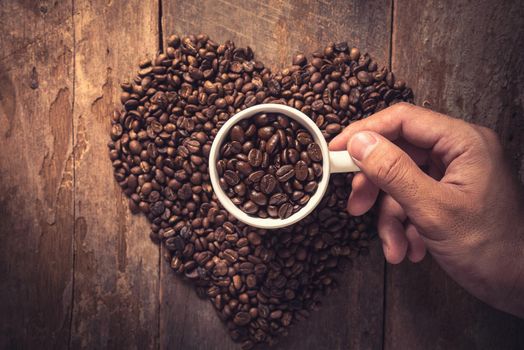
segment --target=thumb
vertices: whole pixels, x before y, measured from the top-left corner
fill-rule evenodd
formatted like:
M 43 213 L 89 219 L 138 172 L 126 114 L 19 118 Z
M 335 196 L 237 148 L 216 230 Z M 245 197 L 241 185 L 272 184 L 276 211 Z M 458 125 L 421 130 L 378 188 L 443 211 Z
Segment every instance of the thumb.
M 423 205 L 432 206 L 432 198 L 436 193 L 438 183 L 422 171 L 408 155 L 397 146 L 379 134 L 373 132 L 364 131 L 355 134 L 348 142 L 347 148 L 350 154 L 362 171 L 374 184 L 385 192 L 389 194 L 408 212 L 419 209 Z

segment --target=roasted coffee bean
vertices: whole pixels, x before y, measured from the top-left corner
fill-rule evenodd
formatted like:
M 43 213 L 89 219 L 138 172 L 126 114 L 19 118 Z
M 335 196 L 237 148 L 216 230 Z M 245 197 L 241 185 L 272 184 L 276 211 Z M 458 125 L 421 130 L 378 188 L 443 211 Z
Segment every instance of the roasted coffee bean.
M 412 102 L 413 94 L 404 82 L 387 69 L 378 67 L 369 55 L 342 42 L 329 44 L 309 57 L 299 54 L 292 59 L 293 66 L 273 73 L 255 58 L 251 48 L 239 48 L 229 41 L 219 45 L 203 35 L 168 36 L 165 52 L 141 63 L 136 80 L 122 84 L 121 109 L 112 115 L 108 146 L 115 177 L 129 199 L 132 212 L 143 212 L 151 222 L 151 239 L 164 245 L 164 257 L 172 269 L 195 283 L 197 294 L 209 298 L 228 327 L 231 336 L 247 349 L 261 342 L 271 343 L 291 325 L 307 317 L 317 305 L 321 296 L 336 288 L 334 273 L 339 270 L 338 262 L 345 258 L 353 259 L 368 252 L 368 240 L 375 234 L 373 213 L 353 218 L 345 210 L 354 174 L 333 174 L 323 199 L 310 216 L 287 228 L 270 231 L 248 227 L 226 212 L 217 200 L 210 183 L 208 159 L 212 143 L 219 129 L 232 115 L 252 105 L 264 103 L 281 103 L 300 110 L 313 120 L 328 142 L 351 123 L 400 101 Z M 283 115 L 263 113 L 237 124 L 230 132 L 217 165 L 221 187 L 240 208 L 247 204 L 254 216 L 280 218 L 279 213 L 296 212 L 316 193 L 322 174 L 322 162 L 309 147 L 314 141 L 309 132 L 298 123 Z M 294 176 L 283 182 L 277 181 L 276 172 L 285 165 L 293 165 Z M 260 205 L 251 200 L 252 192 L 265 195 L 268 203 Z M 269 194 L 268 185 L 267 175 L 273 176 L 277 183 Z
M 270 174 L 265 174 L 262 178 L 260 182 L 260 189 L 263 193 L 270 194 L 273 192 L 277 185 L 277 181 L 274 176 Z
M 276 175 L 277 178 L 279 182 L 285 182 L 289 180 L 295 175 L 295 171 L 293 165 L 284 165 L 277 170 Z
M 305 185 L 304 190 L 308 193 L 313 193 L 316 189 L 318 187 L 318 183 L 315 181 L 310 181 Z
M 337 134 L 341 131 L 341 127 L 340 124 L 332 123 L 334 124 L 331 124 L 327 125 L 325 129 L 328 134 Z
M 263 206 L 267 204 L 268 200 L 266 196 L 266 195 L 261 192 L 259 192 L 252 190 L 249 194 L 249 199 L 259 206 Z
M 232 141 L 237 141 L 241 143 L 245 142 L 244 141 L 244 130 L 238 125 L 236 125 L 231 128 L 230 137 Z
M 226 170 L 224 173 L 224 178 L 228 185 L 233 186 L 239 183 L 240 179 L 237 173 L 231 170 Z
M 301 132 L 297 134 L 297 140 L 301 145 L 305 145 L 306 146 L 313 142 L 312 138 L 310 134 L 306 132 Z
M 303 161 L 301 160 L 296 163 L 294 168 L 295 174 L 295 176 L 298 181 L 303 181 L 307 179 L 308 173 L 308 169 L 307 164 Z
M 262 152 L 259 149 L 253 148 L 249 151 L 248 156 L 248 158 L 250 165 L 254 166 L 252 167 L 257 167 L 261 165 L 263 156 Z
M 311 144 L 307 146 L 307 154 L 312 161 L 316 162 L 320 162 L 322 159 L 322 152 L 319 145 L 314 143 Z
M 285 219 L 289 217 L 293 212 L 293 205 L 290 203 L 284 203 L 279 207 L 278 214 L 281 219 Z
M 275 130 L 274 127 L 270 126 L 259 128 L 257 133 L 259 138 L 266 141 L 270 139 L 274 134 Z
M 134 140 L 129 143 L 129 149 L 131 153 L 131 154 L 138 155 L 142 150 L 142 146 L 139 141 L 135 140 Z
M 278 206 L 283 203 L 287 201 L 288 199 L 287 195 L 283 193 L 277 193 L 273 195 L 272 195 L 269 201 L 269 204 Z
M 305 55 L 301 54 L 297 54 L 297 55 L 293 57 L 292 64 L 294 65 L 298 65 L 302 66 L 306 64 L 307 63 L 307 59 L 306 59 Z
M 259 209 L 258 205 L 252 201 L 250 199 L 243 204 L 242 209 L 245 212 L 249 214 L 255 214 Z
M 251 317 L 249 313 L 245 312 L 239 312 L 234 316 L 233 320 L 234 324 L 238 326 L 244 326 L 248 324 L 251 320 Z
M 261 170 L 259 171 L 254 172 L 248 176 L 247 180 L 249 180 L 246 183 L 247 185 L 252 184 L 258 183 L 261 180 L 265 173 L 265 172 Z
M 273 134 L 269 139 L 266 144 L 265 150 L 268 154 L 272 155 L 277 149 L 277 147 L 279 143 L 279 138 L 278 134 Z
M 228 268 L 226 263 L 224 262 L 220 262 L 216 264 L 214 270 L 214 274 L 217 276 L 223 276 L 227 274 Z
M 250 164 L 247 162 L 242 161 L 238 161 L 236 164 L 236 170 L 237 170 L 242 174 L 245 176 L 247 176 L 252 172 L 252 168 Z

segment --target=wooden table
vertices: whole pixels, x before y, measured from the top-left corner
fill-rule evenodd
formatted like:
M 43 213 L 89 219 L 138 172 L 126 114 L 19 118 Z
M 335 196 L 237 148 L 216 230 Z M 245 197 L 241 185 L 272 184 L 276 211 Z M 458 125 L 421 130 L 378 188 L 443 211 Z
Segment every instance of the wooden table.
M 173 276 L 158 247 L 149 241 L 146 218 L 132 216 L 113 176 L 107 152 L 110 113 L 119 103 L 119 82 L 133 77 L 139 59 L 154 56 L 170 33 L 208 32 L 217 42 L 232 39 L 240 46 L 251 45 L 259 58 L 275 69 L 290 64 L 291 55 L 299 50 L 308 54 L 326 42 L 344 40 L 371 53 L 381 65 L 389 66 L 414 89 L 417 103 L 496 129 L 524 181 L 524 7 L 521 1 L 417 1 L 399 0 L 295 1 L 287 0 L 131 1 L 115 0 L 28 1 L 4 0 L 0 1 L 0 140 L 0 349 L 104 349 L 236 349 L 208 302 L 199 300 L 189 285 Z M 309 319 L 294 328 L 276 349 L 524 349 L 524 321 L 494 310 L 467 294 L 428 257 L 420 264 L 385 265 L 378 241 L 372 247 L 370 256 L 358 259 L 341 278 L 341 288 Z

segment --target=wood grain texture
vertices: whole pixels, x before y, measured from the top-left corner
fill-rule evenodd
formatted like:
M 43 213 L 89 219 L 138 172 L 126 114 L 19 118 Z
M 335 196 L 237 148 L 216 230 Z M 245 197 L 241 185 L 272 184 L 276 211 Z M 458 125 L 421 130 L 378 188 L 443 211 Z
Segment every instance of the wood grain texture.
M 37 4 L 30 1 L 2 1 L 0 7 L 0 20 L 2 32 L 0 36 L 0 282 L 0 349 L 42 348 L 51 349 L 65 349 L 68 344 L 72 294 L 73 176 L 72 141 L 73 45 L 70 2 L 41 1 Z
M 346 41 L 350 44 L 370 53 L 380 65 L 388 65 L 389 55 L 391 4 L 390 0 L 376 0 L 363 2 L 356 0 L 346 1 L 342 0 L 332 1 L 249 0 L 245 1 L 235 0 L 215 0 L 193 1 L 163 1 L 163 17 L 164 41 L 172 32 L 180 35 L 194 33 L 208 33 L 217 43 L 232 39 L 237 46 L 251 46 L 259 59 L 272 68 L 281 68 L 291 64 L 292 55 L 298 52 L 310 53 L 321 48 L 328 42 Z
M 406 0 L 395 1 L 392 58 L 392 67 L 398 76 L 405 78 L 415 93 L 417 103 L 454 116 L 489 127 L 498 132 L 504 145 L 508 150 L 520 172 L 520 179 L 524 181 L 524 60 L 522 53 L 524 48 L 524 3 L 518 0 L 496 1 L 483 0 L 473 3 L 469 1 L 435 0 L 415 4 Z
M 274 70 L 290 65 L 292 55 L 299 51 L 308 54 L 323 47 L 327 42 L 345 40 L 371 54 L 381 66 L 389 63 L 391 3 L 387 1 L 335 1 L 327 2 L 305 1 L 164 1 L 162 22 L 164 40 L 171 34 L 208 33 L 217 43 L 231 39 L 239 46 L 251 46 L 259 59 Z M 277 348 L 324 349 L 377 349 L 382 347 L 383 293 L 383 257 L 376 252 L 379 248 L 375 246 L 375 253 L 356 262 L 352 269 L 339 276 L 340 287 L 310 319 L 297 325 Z M 168 265 L 161 261 L 161 287 L 160 340 L 162 349 L 236 349 L 209 303 L 198 299 L 190 285 L 181 281 L 172 274 Z
M 523 111 L 524 91 L 524 5 L 519 1 L 490 2 L 443 1 L 413 2 L 409 1 L 396 1 L 394 5 L 394 20 L 392 56 L 392 66 L 397 75 L 406 79 L 415 92 L 417 103 L 445 113 L 493 128 L 498 132 L 504 145 L 520 170 L 520 176 L 524 181 L 524 115 Z M 496 311 L 472 297 L 447 277 L 432 259 L 428 258 L 419 266 L 408 263 L 387 267 L 386 297 L 385 349 L 416 349 L 421 348 L 446 349 L 522 349 L 524 345 L 524 321 Z
M 122 348 L 127 349 L 237 349 L 207 301 L 199 300 L 192 287 L 173 274 L 165 261 L 159 261 L 159 248 L 149 241 L 146 218 L 129 214 L 127 202 L 115 180 L 107 152 L 111 111 L 119 105 L 119 82 L 132 78 L 139 59 L 157 52 L 159 40 L 159 1 L 87 0 L 58 1 L 2 0 L 0 4 L 0 225 L 0 349 Z M 294 52 L 312 53 L 326 42 L 344 40 L 372 54 L 382 66 L 391 63 L 395 73 L 413 87 L 418 103 L 496 129 L 524 179 L 524 8 L 521 1 L 429 1 L 422 3 L 404 0 L 342 1 L 236 0 L 164 1 L 163 6 L 163 39 L 172 33 L 208 32 L 217 42 L 232 39 L 240 46 L 250 45 L 260 59 L 275 70 L 288 65 Z M 496 311 L 470 296 L 446 276 L 429 257 L 420 265 L 387 266 L 385 310 L 383 290 L 384 267 L 379 242 L 373 242 L 371 256 L 359 259 L 339 277 L 341 285 L 308 320 L 297 324 L 275 349 L 326 349 L 524 349 L 524 321 Z M 392 4 L 394 9 L 392 58 L 389 53 Z
M 74 20 L 76 46 L 75 63 L 75 97 L 74 112 L 76 193 L 75 198 L 75 271 L 74 310 L 71 348 L 110 349 L 148 349 L 157 348 L 158 330 L 158 272 L 159 248 L 149 240 L 149 226 L 144 217 L 131 215 L 127 206 L 127 201 L 113 177 L 113 171 L 107 149 L 112 111 L 119 105 L 120 88 L 119 83 L 123 80 L 132 78 L 140 60 L 155 53 L 158 43 L 158 2 L 122 1 L 79 1 L 75 1 Z

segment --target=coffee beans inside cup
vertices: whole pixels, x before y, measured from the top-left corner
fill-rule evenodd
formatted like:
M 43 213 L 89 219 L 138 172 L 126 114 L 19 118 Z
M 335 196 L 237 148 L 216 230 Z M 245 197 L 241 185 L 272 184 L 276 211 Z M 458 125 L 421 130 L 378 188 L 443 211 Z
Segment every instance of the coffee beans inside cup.
M 305 206 L 315 192 L 322 177 L 322 154 L 320 146 L 314 142 L 312 135 L 296 121 L 282 114 L 276 113 L 260 113 L 250 118 L 242 120 L 232 127 L 224 143 L 220 149 L 220 157 L 216 164 L 221 187 L 234 204 L 241 208 L 245 213 L 262 218 L 275 218 L 286 219 L 297 212 Z

